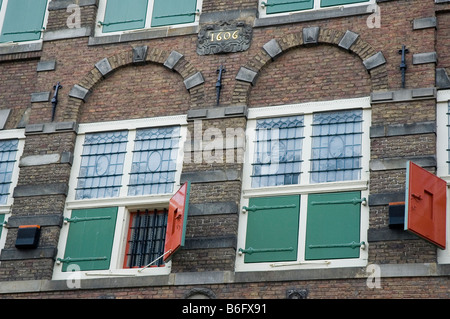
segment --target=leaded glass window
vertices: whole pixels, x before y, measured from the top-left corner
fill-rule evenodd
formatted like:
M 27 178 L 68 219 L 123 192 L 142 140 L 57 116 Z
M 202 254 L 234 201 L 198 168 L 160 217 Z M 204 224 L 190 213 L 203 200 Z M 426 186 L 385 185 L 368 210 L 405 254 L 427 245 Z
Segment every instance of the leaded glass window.
M 316 113 L 313 117 L 312 140 L 311 177 L 311 183 L 357 180 L 360 179 L 362 150 L 361 146 L 362 142 L 362 110 Z
M 159 194 L 171 193 L 175 182 L 176 162 L 179 145 L 180 133 L 180 126 L 174 127 L 154 128 L 138 130 L 136 135 L 128 192 L 130 196 L 136 195 Z
M 16 157 L 18 149 L 18 140 L 6 140 L 0 141 L 0 204 L 6 204 L 8 197 L 10 193 L 10 186 L 12 181 L 13 169 L 16 161 Z
M 302 157 L 302 146 L 304 121 L 302 116 L 291 116 L 265 119 L 258 120 L 256 124 L 256 141 L 254 155 L 252 178 L 252 187 L 259 187 L 296 184 L 300 182 L 300 176 Z
M 115 132 L 111 132 L 87 134 L 84 142 L 77 188 L 76 191 L 76 199 L 86 199 L 99 198 L 118 197 L 121 188 L 124 162 L 126 153 L 126 148 L 128 136 L 128 131 L 119 131 Z

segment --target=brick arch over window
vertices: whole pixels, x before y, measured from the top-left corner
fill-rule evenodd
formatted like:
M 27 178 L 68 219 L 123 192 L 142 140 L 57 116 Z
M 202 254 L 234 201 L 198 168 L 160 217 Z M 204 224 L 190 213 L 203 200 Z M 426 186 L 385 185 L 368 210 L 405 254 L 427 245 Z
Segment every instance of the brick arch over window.
M 79 121 L 83 107 L 83 103 L 89 99 L 89 95 L 95 90 L 95 86 L 114 72 L 120 68 L 132 65 L 145 65 L 149 63 L 154 63 L 162 66 L 179 74 L 182 78 L 185 86 L 189 93 L 191 100 L 191 106 L 201 102 L 204 95 L 204 79 L 201 73 L 188 61 L 184 57 L 181 53 L 174 51 L 170 52 L 156 48 L 151 48 L 147 46 L 143 46 L 134 48 L 128 51 L 124 51 L 113 56 L 99 60 L 89 72 L 76 84 L 71 89 L 69 93 L 69 106 L 65 114 L 63 115 L 64 121 Z
M 357 33 L 347 30 L 346 32 L 330 29 L 325 29 L 318 27 L 308 27 L 299 32 L 286 35 L 279 39 L 273 39 L 268 42 L 238 71 L 232 99 L 233 105 L 248 105 L 248 99 L 252 87 L 257 82 L 258 78 L 265 66 L 273 62 L 277 57 L 290 50 L 297 48 L 318 45 L 322 44 L 333 45 L 354 54 L 360 58 L 370 77 L 372 88 L 372 92 L 377 91 L 388 90 L 388 77 L 385 63 L 387 62 L 381 52 L 376 52 L 369 43 L 365 42 Z

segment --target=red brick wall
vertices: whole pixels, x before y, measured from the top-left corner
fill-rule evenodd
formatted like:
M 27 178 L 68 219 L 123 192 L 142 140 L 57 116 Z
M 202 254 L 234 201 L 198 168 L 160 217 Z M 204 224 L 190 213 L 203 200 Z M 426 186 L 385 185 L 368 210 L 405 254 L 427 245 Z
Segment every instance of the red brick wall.
M 369 28 L 366 23 L 369 14 L 254 28 L 251 47 L 246 52 L 201 56 L 196 53 L 197 34 L 186 35 L 103 45 L 89 46 L 87 37 L 44 42 L 42 52 L 0 56 L 0 107 L 13 109 L 6 128 L 15 128 L 28 107 L 33 106 L 27 124 L 42 124 L 51 122 L 51 103 L 30 103 L 31 93 L 51 91 L 58 80 L 62 83 L 55 122 L 72 121 L 82 123 L 132 119 L 166 115 L 185 114 L 190 110 L 215 107 L 217 68 L 222 64 L 227 68 L 222 81 L 221 106 L 244 105 L 255 107 L 367 96 L 376 91 L 393 91 L 401 88 L 399 48 L 404 44 L 411 51 L 407 56 L 406 89 L 435 87 L 435 63 L 412 65 L 412 54 L 438 51 L 438 67 L 450 69 L 448 4 L 435 5 L 433 0 L 395 0 L 379 2 L 381 28 Z M 419 277 L 415 278 L 387 278 L 383 280 L 383 289 L 368 290 L 364 279 L 210 285 L 219 298 L 243 298 L 286 297 L 286 289 L 298 286 L 309 289 L 311 298 L 357 297 L 384 298 L 422 297 L 423 290 L 429 297 L 444 298 L 449 294 L 448 277 Z M 420 239 L 406 241 L 398 240 L 377 242 L 369 245 L 369 262 L 384 264 L 436 263 L 436 248 Z M 435 102 L 434 97 L 412 101 L 372 104 L 372 126 L 435 122 Z M 376 137 L 371 139 L 371 159 L 436 154 L 435 132 L 415 135 Z M 173 272 L 233 271 L 236 252 L 234 248 L 227 247 L 218 249 L 184 250 L 174 257 Z M 165 286 L 134 289 L 79 290 L 38 294 L 7 295 L 11 297 L 37 298 L 114 296 L 118 298 L 153 297 L 183 297 L 191 286 Z M 238 219 L 237 215 L 190 216 L 187 232 L 187 238 L 223 236 L 236 236 Z M 53 259 L 2 261 L 0 267 L 0 281 L 39 279 L 52 279 Z M 27 135 L 24 155 L 32 155 L 73 152 L 75 133 L 55 133 Z M 195 204 L 229 200 L 240 206 L 241 180 L 218 183 L 193 183 L 191 201 Z M 32 185 L 42 183 L 68 183 L 70 164 L 59 164 L 22 168 L 20 172 L 19 185 Z M 65 195 L 16 198 L 12 214 L 63 214 Z M 370 194 L 404 191 L 405 169 L 371 171 Z M 204 0 L 202 12 L 208 13 L 229 10 L 257 9 L 257 0 L 223 1 Z M 183 172 L 235 169 L 241 171 L 243 165 L 222 163 L 191 163 L 184 164 Z M 371 206 L 369 220 L 371 229 L 387 229 L 387 205 Z M 242 117 L 224 120 L 203 120 L 203 129 L 216 126 L 224 133 L 227 127 L 246 128 L 246 119 Z M 64 10 L 50 11 L 47 29 L 53 31 L 64 29 L 68 13 Z M 300 42 L 302 30 L 311 26 L 320 26 L 319 44 L 307 46 Z M 60 228 L 53 226 L 42 229 L 41 246 L 57 246 Z M 259 75 L 254 86 L 234 79 L 242 65 L 252 69 Z M 339 41 L 347 30 L 359 33 L 359 39 L 349 52 L 338 47 Z M 132 65 L 132 48 L 146 45 L 150 50 L 145 65 Z M 437 16 L 438 28 L 412 30 L 413 19 Z M 380 51 L 388 63 L 369 71 L 363 65 L 363 60 Z M 277 40 L 284 52 L 273 61 L 261 48 L 272 39 Z M 69 97 L 69 92 L 76 83 L 93 91 L 85 102 Z M 94 28 L 96 7 L 81 7 L 82 26 Z M 184 55 L 183 59 L 172 72 L 162 65 L 169 53 L 174 50 Z M 206 82 L 188 91 L 182 81 L 197 72 L 201 72 Z M 115 70 L 104 79 L 93 65 L 107 57 Z M 56 60 L 56 70 L 36 73 L 37 61 Z M 16 229 L 8 230 L 6 248 L 13 248 Z
M 31 106 L 31 93 L 37 92 L 35 90 L 37 78 L 36 70 L 38 61 L 36 58 L 31 59 L 15 59 L 9 62 L 0 62 L 0 109 L 11 109 L 11 114 L 5 128 L 8 129 L 12 129 L 16 128 L 22 118 L 27 107 Z
M 297 289 L 308 289 L 307 299 L 362 299 L 366 298 L 383 299 L 446 299 L 449 295 L 448 289 L 449 281 L 448 277 L 431 278 L 427 277 L 415 277 L 406 279 L 402 278 L 385 278 L 380 281 L 381 288 L 371 289 L 367 288 L 367 278 L 355 279 L 316 281 L 307 280 L 283 282 L 226 284 L 203 285 L 199 287 L 210 289 L 218 299 L 285 299 L 288 290 Z M 6 296 L 10 298 L 32 299 L 39 298 L 73 299 L 77 298 L 110 299 L 144 299 L 148 298 L 157 299 L 173 298 L 178 299 L 183 298 L 193 289 L 200 286 L 184 285 L 186 286 L 160 286 L 129 289 L 111 289 L 81 290 L 75 289 L 71 291 L 43 293 L 35 294 L 36 293 L 13 294 Z

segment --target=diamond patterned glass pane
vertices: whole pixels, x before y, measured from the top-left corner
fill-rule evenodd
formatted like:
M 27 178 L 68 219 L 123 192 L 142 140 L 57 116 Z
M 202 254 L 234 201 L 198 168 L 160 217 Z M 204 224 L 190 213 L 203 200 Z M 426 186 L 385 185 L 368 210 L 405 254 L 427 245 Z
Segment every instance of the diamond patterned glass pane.
M 132 166 L 130 176 L 130 182 L 128 190 L 128 195 L 133 196 L 137 195 L 160 194 L 171 193 L 175 182 L 176 164 L 180 135 L 180 127 L 176 127 L 154 128 L 138 130 L 136 134 L 135 146 L 134 146 Z
M 90 134 L 86 134 L 81 161 L 80 170 L 76 192 L 76 199 L 106 198 L 119 196 L 123 171 L 123 165 L 125 157 L 128 135 L 128 131 L 118 131 L 116 132 L 110 132 Z
M 313 118 L 311 172 L 311 183 L 330 182 L 339 181 L 356 180 L 360 179 L 362 150 L 361 148 L 362 138 L 362 110 L 354 110 L 350 111 L 328 112 L 314 114 Z
M 300 182 L 299 178 L 301 169 L 302 155 L 303 129 L 304 125 L 303 116 L 284 117 L 258 120 L 256 126 L 256 139 L 252 177 L 252 187 L 260 187 L 296 184 Z
M 16 155 L 18 150 L 18 140 L 5 140 L 0 142 L 0 204 L 7 204 L 8 195 L 10 194 L 10 186 L 12 179 L 13 170 L 16 159 Z

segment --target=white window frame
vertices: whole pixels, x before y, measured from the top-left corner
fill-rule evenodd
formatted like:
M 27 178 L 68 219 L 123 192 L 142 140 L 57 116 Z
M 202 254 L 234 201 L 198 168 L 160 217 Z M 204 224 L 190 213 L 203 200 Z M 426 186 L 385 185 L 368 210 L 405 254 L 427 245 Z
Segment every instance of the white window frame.
M 15 164 L 13 170 L 10 187 L 10 195 L 8 196 L 7 203 L 3 205 L 0 205 L 0 214 L 5 215 L 4 222 L 7 222 L 8 218 L 11 217 L 11 211 L 14 200 L 12 195 L 14 190 L 17 185 L 18 181 L 20 165 L 20 160 L 22 156 L 24 148 L 25 142 L 25 130 L 21 129 L 14 129 L 10 130 L 0 131 L 0 141 L 14 139 L 18 139 L 18 147 Z M 8 229 L 7 227 L 3 227 L 2 232 L 0 238 L 0 252 L 4 246 L 6 242 L 6 238 Z
M 68 193 L 64 215 L 65 218 L 70 218 L 72 210 L 105 207 L 118 207 L 115 231 L 110 264 L 110 269 L 106 270 L 86 271 L 76 271 L 76 279 L 101 278 L 107 276 L 132 276 L 165 275 L 171 272 L 171 260 L 162 267 L 151 267 L 139 272 L 139 268 L 123 268 L 129 225 L 130 213 L 139 209 L 159 209 L 168 208 L 170 199 L 181 185 L 180 180 L 184 154 L 183 146 L 187 137 L 187 119 L 186 115 L 161 117 L 133 120 L 80 124 L 75 148 Z M 172 193 L 134 196 L 128 196 L 128 174 L 131 170 L 135 135 L 138 129 L 164 127 L 167 126 L 180 126 L 180 137 L 176 168 L 175 181 Z M 85 199 L 75 200 L 78 179 L 85 135 L 92 133 L 117 131 L 128 130 L 127 154 L 125 158 L 122 179 L 122 185 L 119 197 L 111 198 Z M 69 224 L 64 224 L 61 230 L 57 258 L 64 258 L 66 244 L 69 231 Z M 55 263 L 52 279 L 57 280 L 74 278 L 74 274 L 70 272 L 62 272 L 62 264 Z
M 48 21 L 49 9 L 48 11 L 49 2 L 52 0 L 47 0 L 47 4 L 43 22 L 42 30 L 40 38 L 41 39 L 28 41 L 14 42 L 10 42 L 0 43 L 0 47 L 7 46 L 16 45 L 20 45 L 23 43 L 25 44 L 38 43 L 42 42 L 44 34 L 45 29 L 47 25 Z M 0 34 L 1 34 L 6 13 L 6 9 L 7 7 L 8 1 L 14 1 L 12 0 L 3 0 L 0 9 Z
M 350 4 L 325 7 L 322 8 L 320 5 L 321 0 L 312 0 L 314 1 L 312 9 L 303 10 L 297 11 L 282 12 L 282 13 L 267 14 L 266 7 L 263 3 L 269 0 L 258 0 L 259 18 L 264 18 L 280 16 L 287 16 L 298 13 L 306 12 L 319 11 L 323 11 L 333 9 L 341 9 L 350 7 L 354 7 L 372 5 L 376 3 L 376 0 L 370 0 L 366 2 Z M 285 1 L 288 2 L 288 0 Z
M 449 171 L 450 163 L 447 163 L 449 156 L 446 150 L 450 148 L 449 137 L 449 130 L 448 123 L 449 115 L 447 115 L 450 101 L 450 90 L 439 90 L 437 93 L 436 122 L 436 145 L 437 167 L 437 176 L 443 179 L 447 182 L 447 186 L 446 231 L 446 249 L 444 250 L 437 247 L 438 264 L 450 264 L 450 237 L 448 234 L 450 231 L 450 188 L 450 175 Z
M 361 191 L 361 198 L 368 198 L 369 192 L 368 186 L 369 178 L 370 144 L 370 138 L 369 134 L 371 122 L 371 112 L 370 97 L 286 105 L 255 108 L 250 108 L 248 114 L 247 131 L 247 148 L 243 171 L 243 182 L 240 206 L 248 206 L 250 198 L 255 197 L 286 195 L 301 195 L 300 206 L 299 231 L 297 260 L 290 262 L 276 262 L 244 263 L 244 255 L 237 254 L 235 266 L 236 271 L 269 271 L 299 269 L 314 269 L 367 266 L 368 257 L 367 233 L 369 226 L 369 205 L 361 205 L 360 240 L 366 243 L 365 249 L 360 249 L 360 258 L 344 259 L 316 260 L 310 261 L 305 259 L 306 226 L 308 194 L 332 192 Z M 361 175 L 359 180 L 320 183 L 310 183 L 310 178 L 311 138 L 313 114 L 318 112 L 351 110 L 354 109 L 363 109 Z M 304 135 L 302 151 L 302 164 L 299 184 L 256 188 L 251 187 L 252 166 L 254 154 L 256 119 L 287 116 L 304 114 Z M 238 248 L 245 248 L 248 213 L 240 212 L 238 234 Z
M 199 23 L 199 18 L 203 0 L 197 0 L 197 5 L 196 10 L 195 21 L 191 23 L 180 24 L 164 26 L 155 27 L 151 27 L 151 23 L 153 11 L 153 0 L 148 0 L 147 12 L 145 24 L 144 28 L 140 29 L 127 30 L 123 31 L 119 31 L 103 33 L 103 28 L 99 21 L 104 21 L 106 9 L 107 0 L 99 0 L 98 9 L 97 20 L 96 18 L 95 35 L 96 37 L 103 36 L 117 35 L 129 33 L 133 33 L 152 29 L 153 30 L 170 29 L 187 27 L 192 26 L 197 26 Z

